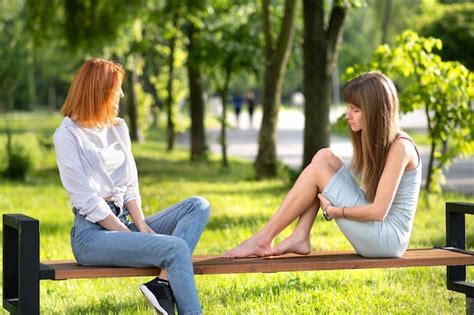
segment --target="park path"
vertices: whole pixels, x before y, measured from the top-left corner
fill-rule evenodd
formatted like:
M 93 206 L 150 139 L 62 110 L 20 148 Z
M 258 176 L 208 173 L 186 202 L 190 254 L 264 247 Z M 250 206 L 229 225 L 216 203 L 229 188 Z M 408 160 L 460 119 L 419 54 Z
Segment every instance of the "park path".
M 277 158 L 290 167 L 296 169 L 301 167 L 303 152 L 303 138 L 304 116 L 300 108 L 281 111 L 279 116 L 278 127 Z M 241 113 L 239 128 L 235 128 L 235 120 L 233 116 L 229 117 L 230 123 L 234 128 L 229 129 L 227 138 L 229 155 L 251 160 L 255 159 L 258 149 L 258 129 L 261 119 L 261 112 L 257 111 L 255 114 L 253 127 L 250 126 L 248 116 L 245 112 Z M 446 179 L 445 190 L 460 192 L 474 196 L 474 156 L 467 159 L 458 158 L 445 173 Z M 335 135 L 331 135 L 330 147 L 348 163 L 352 157 L 352 146 L 349 139 Z M 426 120 L 422 112 L 415 112 L 403 117 L 401 121 L 402 128 L 421 129 L 426 128 Z M 212 128 L 207 131 L 207 140 L 212 152 L 220 154 L 221 149 L 218 142 L 219 128 Z M 429 147 L 419 147 L 423 165 L 424 182 L 428 164 Z M 178 144 L 189 147 L 189 133 L 178 135 Z M 335 120 L 341 113 L 342 109 L 331 112 L 331 121 Z

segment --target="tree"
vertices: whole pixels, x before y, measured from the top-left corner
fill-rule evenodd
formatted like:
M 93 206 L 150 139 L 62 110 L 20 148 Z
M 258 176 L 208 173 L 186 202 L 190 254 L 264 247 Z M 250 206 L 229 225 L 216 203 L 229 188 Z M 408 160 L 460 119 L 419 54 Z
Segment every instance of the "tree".
M 207 13 L 211 12 L 207 4 L 207 0 L 192 1 L 186 0 L 186 18 L 187 22 L 184 26 L 185 32 L 187 39 L 187 48 L 188 56 L 186 64 L 188 74 L 189 94 L 189 104 L 191 120 L 191 161 L 207 159 L 207 153 L 208 147 L 206 142 L 206 138 L 204 121 L 205 113 L 204 90 L 204 85 L 202 73 L 203 64 L 202 63 L 202 40 L 204 24 L 204 20 Z
M 140 140 L 136 113 L 138 113 L 134 85 L 137 70 L 135 62 L 127 62 L 127 59 L 137 60 L 138 56 L 133 56 L 137 40 L 141 33 L 140 25 L 135 22 L 141 12 L 146 12 L 146 8 L 142 8 L 142 1 L 135 0 L 131 1 L 122 0 L 111 2 L 104 0 L 89 1 L 85 0 L 53 1 L 26 1 L 26 7 L 28 14 L 29 27 L 37 41 L 47 41 L 54 37 L 59 37 L 66 40 L 70 51 L 81 57 L 99 53 L 106 56 L 117 56 L 124 60 L 124 64 L 131 81 L 128 87 L 130 114 L 130 130 L 132 140 Z M 123 36 L 124 32 L 131 36 Z M 132 64 L 131 68 L 128 63 Z
M 199 56 L 200 50 L 199 46 L 200 40 L 200 30 L 191 22 L 187 27 L 188 47 L 188 57 L 187 66 L 189 83 L 190 103 L 191 129 L 191 160 L 198 160 L 206 157 L 208 146 L 207 148 L 204 123 L 205 109 L 203 95 L 203 85 L 202 80 L 201 65 L 199 62 Z
M 174 96 L 173 85 L 175 78 L 175 67 L 176 43 L 178 35 L 178 13 L 179 12 L 175 11 L 172 16 L 171 27 L 171 32 L 169 42 L 169 50 L 168 73 L 167 96 L 166 102 L 167 114 L 167 150 L 169 151 L 173 150 L 175 141 L 176 131 L 175 133 L 174 105 L 176 101 Z
M 214 15 L 210 16 L 206 19 L 206 29 L 204 37 L 206 56 L 206 68 L 212 83 L 217 91 L 222 101 L 222 110 L 220 139 L 222 156 L 222 167 L 226 169 L 229 165 L 227 155 L 227 143 L 226 139 L 227 129 L 227 107 L 230 83 L 233 76 L 240 72 L 255 72 L 257 67 L 258 57 L 260 52 L 261 42 L 259 36 L 256 36 L 259 32 L 257 9 L 255 4 L 249 1 L 236 6 L 234 1 L 224 1 L 214 6 Z
M 426 185 L 427 190 L 433 192 L 441 191 L 440 184 L 444 179 L 443 168 L 448 167 L 457 156 L 468 156 L 474 154 L 474 115 L 472 104 L 474 97 L 474 75 L 458 62 L 443 62 L 440 56 L 434 53 L 435 48 L 441 50 L 442 42 L 438 39 L 421 37 L 412 31 L 406 31 L 397 38 L 396 45 L 392 48 L 387 45 L 380 46 L 375 53 L 374 60 L 368 68 L 381 70 L 397 82 L 400 89 L 401 111 L 408 112 L 417 109 L 424 109 L 428 123 L 428 130 L 431 146 Z M 365 67 L 358 65 L 347 69 L 347 75 L 352 77 L 356 74 L 366 71 Z
M 344 23 L 346 16 L 348 4 L 342 1 L 334 1 L 330 15 L 328 24 L 325 26 L 325 17 L 324 0 L 303 0 L 304 27 L 304 84 L 305 106 L 304 151 L 303 164 L 303 168 L 307 166 L 316 152 L 320 149 L 329 146 L 330 123 L 329 122 L 329 97 L 331 89 L 332 75 L 336 68 Z
M 360 5 L 353 0 L 352 4 L 356 9 L 348 10 L 343 35 L 338 61 L 339 67 L 342 74 L 346 68 L 355 64 L 369 64 L 374 52 L 379 45 L 385 43 L 390 45 L 395 42 L 395 37 L 414 24 L 422 16 L 431 14 L 426 9 L 423 3 L 428 1 L 406 0 L 365 0 L 360 2 L 365 5 Z
M 159 31 L 156 32 L 155 37 L 159 39 L 157 44 L 153 44 L 158 47 L 162 60 L 161 64 L 157 67 L 155 67 L 155 71 L 161 70 L 161 74 L 153 76 L 158 93 L 162 95 L 163 103 L 166 114 L 166 146 L 168 151 L 174 150 L 177 126 L 176 119 L 176 104 L 180 94 L 187 93 L 186 88 L 179 87 L 179 84 L 186 85 L 179 76 L 182 65 L 180 56 L 184 54 L 182 47 L 184 38 L 182 28 L 187 11 L 187 7 L 183 1 L 172 0 L 174 1 L 166 1 L 166 4 L 159 10 L 152 14 L 152 19 L 148 22 L 159 26 Z M 160 58 L 156 55 L 154 63 L 159 64 L 155 61 Z
M 439 12 L 423 18 L 419 24 L 420 34 L 426 37 L 434 36 L 442 40 L 443 44 L 443 48 L 439 53 L 443 60 L 458 61 L 472 71 L 474 68 L 474 3 L 465 3 L 446 5 L 439 6 Z
M 270 15 L 270 0 L 262 0 L 262 15 L 263 21 L 265 66 L 264 75 L 263 104 L 263 114 L 258 144 L 258 153 L 255 162 L 256 177 L 259 179 L 269 177 L 274 177 L 277 173 L 276 144 L 276 126 L 280 102 L 282 84 L 293 40 L 294 28 L 294 20 L 296 4 L 296 0 L 286 0 L 285 3 L 284 13 L 281 25 L 281 28 L 276 41 L 273 36 L 274 31 Z

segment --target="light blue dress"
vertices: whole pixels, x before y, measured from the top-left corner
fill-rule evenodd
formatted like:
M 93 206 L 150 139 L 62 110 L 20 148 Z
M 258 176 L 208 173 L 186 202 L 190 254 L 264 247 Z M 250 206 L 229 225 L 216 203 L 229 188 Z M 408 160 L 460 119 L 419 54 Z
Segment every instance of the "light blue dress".
M 405 171 L 402 176 L 392 204 L 386 218 L 382 221 L 357 221 L 340 218 L 336 218 L 335 220 L 340 229 L 349 241 L 358 254 L 365 257 L 401 257 L 408 247 L 410 235 L 413 225 L 421 182 L 421 159 L 415 169 L 409 171 Z M 366 204 L 368 203 L 363 192 L 355 179 L 345 164 L 343 164 L 326 186 L 322 194 L 330 201 L 332 205 L 340 207 L 351 207 Z

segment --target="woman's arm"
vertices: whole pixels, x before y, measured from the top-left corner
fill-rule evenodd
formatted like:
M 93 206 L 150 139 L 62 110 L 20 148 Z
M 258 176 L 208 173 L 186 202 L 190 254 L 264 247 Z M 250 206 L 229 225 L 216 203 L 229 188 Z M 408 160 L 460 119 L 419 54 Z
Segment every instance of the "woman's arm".
M 102 220 L 97 222 L 98 223 L 105 229 L 111 231 L 119 231 L 132 232 L 113 214 L 109 214 L 106 218 Z
M 133 156 L 130 137 L 128 127 L 123 119 L 119 119 L 119 125 L 116 129 L 118 132 L 121 139 L 124 143 L 129 154 L 130 160 L 128 161 L 132 170 L 132 174 L 129 175 L 132 177 L 128 185 L 124 195 L 124 202 L 127 209 L 135 225 L 140 232 L 151 233 L 155 233 L 148 225 L 145 220 L 143 212 L 141 208 L 141 197 L 139 192 L 138 177 L 138 173 L 134 157 Z
M 368 204 L 352 207 L 343 207 L 328 206 L 327 211 L 328 215 L 335 218 L 345 218 L 358 221 L 383 221 L 388 213 L 399 185 L 402 176 L 407 166 L 415 156 L 418 159 L 413 145 L 407 141 L 398 140 L 393 143 L 390 149 L 384 169 L 377 187 L 376 195 L 373 202 Z M 321 199 L 322 206 L 327 205 L 329 201 L 323 197 L 325 200 Z
M 78 143 L 72 134 L 65 128 L 57 130 L 54 135 L 54 141 L 56 153 L 57 163 L 62 183 L 68 192 L 72 206 L 79 210 L 80 214 L 85 216 L 88 221 L 95 223 L 106 219 L 112 212 L 104 199 L 99 196 L 97 190 L 93 187 L 92 180 L 87 174 L 85 167 L 82 162 Z
M 145 220 L 144 214 L 143 213 L 137 200 L 133 200 L 129 201 L 126 205 L 128 211 L 131 217 L 137 228 L 140 232 L 151 233 L 155 233 L 148 225 Z

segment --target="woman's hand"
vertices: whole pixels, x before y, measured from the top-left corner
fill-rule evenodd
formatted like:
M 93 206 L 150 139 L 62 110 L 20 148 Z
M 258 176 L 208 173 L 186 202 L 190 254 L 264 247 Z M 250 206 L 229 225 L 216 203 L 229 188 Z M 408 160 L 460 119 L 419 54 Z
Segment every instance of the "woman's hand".
M 147 224 L 145 220 L 142 221 L 137 223 L 136 221 L 135 224 L 139 232 L 155 234 L 157 233 Z
M 332 220 L 333 217 L 328 212 L 329 208 L 332 206 L 329 200 L 321 194 L 319 192 L 317 196 L 319 198 L 320 202 L 320 207 L 322 208 L 323 214 L 326 220 L 328 221 Z
M 328 207 L 332 205 L 331 204 L 329 200 L 320 193 L 318 193 L 317 197 L 318 197 L 320 201 L 320 205 L 323 210 L 327 210 Z
M 98 223 L 105 229 L 111 231 L 131 232 L 115 215 L 111 213 L 104 219 L 97 222 Z

